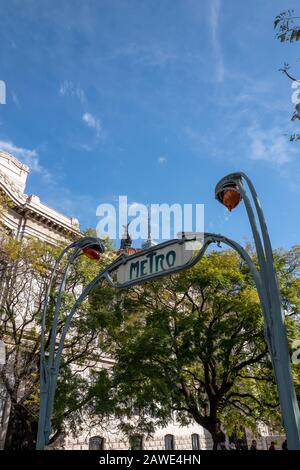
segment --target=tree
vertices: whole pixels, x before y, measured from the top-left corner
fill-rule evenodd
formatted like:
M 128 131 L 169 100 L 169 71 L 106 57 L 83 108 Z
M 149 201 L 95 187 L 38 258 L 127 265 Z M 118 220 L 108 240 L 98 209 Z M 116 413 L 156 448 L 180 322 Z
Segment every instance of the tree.
M 277 31 L 276 36 L 279 41 L 283 43 L 288 42 L 292 43 L 300 40 L 300 26 L 295 23 L 300 17 L 294 16 L 294 10 L 287 10 L 277 15 L 274 21 L 274 27 Z M 290 71 L 290 66 L 288 63 L 284 63 L 284 66 L 279 70 L 285 74 L 289 79 L 293 81 L 293 86 L 297 89 L 300 85 L 300 80 L 291 75 Z M 294 92 L 297 96 L 293 101 L 295 105 L 295 110 L 291 118 L 292 121 L 300 120 L 300 105 L 299 92 L 298 90 Z M 290 141 L 296 141 L 300 140 L 300 133 L 295 133 L 290 136 Z
M 0 338 L 6 343 L 6 364 L 0 370 L 1 383 L 4 395 L 9 397 L 10 406 L 5 445 L 6 449 L 31 449 L 35 447 L 39 406 L 39 372 L 40 322 L 49 276 L 54 261 L 62 247 L 53 247 L 32 239 L 17 240 L 3 230 L 0 242 L 0 276 L 1 288 L 0 311 L 1 318 L 0 329 Z M 89 315 L 88 301 L 83 304 L 74 318 L 65 346 L 55 406 L 54 429 L 53 439 L 61 434 L 68 419 L 72 420 L 72 415 L 77 413 L 77 424 L 79 423 L 80 411 L 85 403 L 90 399 L 93 385 L 88 373 L 81 377 L 77 369 L 91 369 L 102 355 L 97 348 L 98 329 Z M 94 263 L 82 256 L 74 264 L 68 277 L 66 290 L 63 296 L 58 333 L 61 331 L 66 316 L 83 286 L 87 284 L 96 274 L 105 260 L 100 263 Z M 51 292 L 50 317 L 47 323 L 46 342 L 46 350 L 49 345 L 51 330 L 51 316 L 55 302 L 55 292 Z M 61 272 L 59 272 L 55 281 L 55 290 L 60 279 Z M 65 390 L 73 391 L 72 395 Z
M 282 42 L 291 42 L 300 40 L 300 26 L 295 24 L 295 20 L 299 20 L 300 18 L 294 15 L 294 10 L 291 9 L 284 11 L 275 17 L 274 23 L 274 27 L 277 31 L 276 38 Z
M 120 430 L 130 435 L 151 434 L 156 424 L 167 424 L 175 413 L 181 424 L 194 420 L 212 433 L 215 447 L 222 433 L 221 425 L 228 431 L 245 426 L 255 427 L 257 419 L 279 426 L 278 399 L 263 334 L 263 323 L 257 295 L 249 270 L 232 251 L 209 254 L 194 268 L 175 276 L 120 292 L 102 283 L 81 306 L 74 318 L 65 346 L 55 403 L 52 442 L 67 429 L 77 434 L 85 420 L 102 425 L 114 417 L 118 419 Z M 6 443 L 8 449 L 34 449 L 39 405 L 39 324 L 50 270 L 54 261 L 62 247 L 52 247 L 31 239 L 17 241 L 3 230 L 0 239 L 0 272 L 1 282 L 0 315 L 0 339 L 4 339 L 7 349 L 7 361 L 0 371 L 1 383 L 11 402 Z M 275 257 L 290 338 L 299 338 L 299 246 L 291 250 L 275 252 Z M 107 253 L 98 264 L 81 257 L 73 264 L 67 283 L 62 303 L 59 327 L 60 331 L 78 293 L 113 256 L 109 243 Z M 101 369 L 101 361 L 103 355 L 115 362 L 111 370 Z M 55 302 L 55 287 L 50 300 L 50 320 Z M 300 388 L 300 371 L 295 368 L 297 392 Z M 51 330 L 51 320 L 47 324 L 48 346 Z M 61 275 L 60 271 L 56 280 L 57 286 Z
M 177 275 L 131 289 L 125 293 L 120 293 L 114 301 L 105 302 L 102 289 L 96 290 L 91 300 L 91 307 L 103 330 L 101 348 L 111 354 L 115 360 L 110 379 L 107 374 L 108 389 L 106 393 L 122 430 L 128 434 L 151 434 L 157 424 L 166 425 L 174 415 L 183 425 L 194 420 L 210 432 L 216 449 L 220 437 L 221 425 L 229 432 L 239 432 L 246 426 L 255 429 L 259 420 L 280 427 L 279 405 L 270 361 L 264 337 L 263 321 L 258 296 L 248 269 L 232 251 L 225 251 L 220 253 L 214 252 L 204 257 L 196 267 Z M 299 267 L 299 256 L 296 262 L 295 249 L 277 254 L 276 260 L 280 273 L 280 281 L 286 308 L 298 316 L 299 304 L 295 294 L 298 284 L 294 274 Z M 103 413 L 103 399 L 93 402 L 92 414 Z M 295 321 L 292 314 L 288 321 L 294 325 Z

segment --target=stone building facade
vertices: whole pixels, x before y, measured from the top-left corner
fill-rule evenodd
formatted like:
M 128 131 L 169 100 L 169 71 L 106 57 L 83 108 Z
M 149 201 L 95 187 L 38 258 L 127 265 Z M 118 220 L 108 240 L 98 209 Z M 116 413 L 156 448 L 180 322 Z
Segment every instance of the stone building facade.
M 4 215 L 4 224 L 18 240 L 24 237 L 32 237 L 44 241 L 55 244 L 60 241 L 64 241 L 76 239 L 80 236 L 79 221 L 75 218 L 71 218 L 64 215 L 44 204 L 40 200 L 38 196 L 25 194 L 26 181 L 29 173 L 29 168 L 25 165 L 21 163 L 14 157 L 5 152 L 0 151 L 0 191 L 10 199 L 12 206 Z

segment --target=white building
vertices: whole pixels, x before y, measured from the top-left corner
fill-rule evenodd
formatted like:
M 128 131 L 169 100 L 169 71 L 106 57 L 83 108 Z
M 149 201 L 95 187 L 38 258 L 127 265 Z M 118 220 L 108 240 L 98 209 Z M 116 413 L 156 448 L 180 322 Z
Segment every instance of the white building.
M 25 195 L 25 189 L 27 177 L 29 173 L 29 168 L 25 165 L 21 163 L 14 157 L 5 152 L 0 151 L 0 191 L 8 196 L 14 206 L 4 215 L 4 222 L 7 228 L 19 239 L 23 237 L 31 237 L 54 244 L 60 241 L 72 240 L 78 238 L 80 235 L 79 223 L 77 219 L 68 217 L 62 214 L 42 203 L 37 195 Z

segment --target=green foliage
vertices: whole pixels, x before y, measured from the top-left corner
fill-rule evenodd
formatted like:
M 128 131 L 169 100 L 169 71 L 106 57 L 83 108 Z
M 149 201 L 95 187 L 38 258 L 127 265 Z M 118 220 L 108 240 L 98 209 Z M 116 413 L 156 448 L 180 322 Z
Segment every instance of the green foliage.
M 300 140 L 300 133 L 293 133 L 295 134 L 291 134 L 290 139 L 291 142 L 298 141 Z
M 233 430 L 237 433 L 245 426 L 254 428 L 258 419 L 275 426 L 280 426 L 278 402 L 273 376 L 264 338 L 262 315 L 256 290 L 249 270 L 233 251 L 210 252 L 196 267 L 179 274 L 124 291 L 117 291 L 105 283 L 98 286 L 81 306 L 73 319 L 65 345 L 56 398 L 53 425 L 54 439 L 68 428 L 76 435 L 87 418 L 92 423 L 103 425 L 112 417 L 118 418 L 120 430 L 129 435 L 151 434 L 156 426 L 167 424 L 174 414 L 183 425 L 195 420 L 215 435 L 220 420 L 228 432 Z M 39 397 L 39 324 L 50 270 L 62 247 L 52 247 L 33 240 L 18 241 L 7 235 L 1 238 L 1 264 L 3 284 L 2 322 L 0 326 L 0 336 L 8 344 L 9 366 L 15 361 L 13 382 L 9 381 L 4 367 L 1 371 L 3 381 L 11 398 L 25 407 L 35 423 L 38 417 Z M 300 248 L 296 246 L 289 251 L 279 250 L 274 253 L 292 352 L 292 341 L 299 336 L 299 292 Z M 115 257 L 107 240 L 107 254 L 98 262 L 93 262 L 81 255 L 72 266 L 62 300 L 59 334 L 69 311 L 82 288 Z M 51 318 L 55 303 L 56 286 L 51 295 L 46 338 L 50 337 Z M 299 367 L 294 369 L 297 392 L 300 393 L 300 378 Z M 30 302 L 24 311 L 24 290 L 29 293 Z M 102 360 L 111 364 L 110 370 L 101 368 Z M 63 272 L 59 270 L 55 285 L 57 286 Z M 38 289 L 32 287 L 33 277 Z
M 12 207 L 12 203 L 10 199 L 5 193 L 1 192 L 0 193 L 0 230 L 3 230 L 3 222 L 2 222 L 4 214 L 5 214 L 10 207 Z
M 300 26 L 295 25 L 295 20 L 300 19 L 294 15 L 294 10 L 286 10 L 281 13 L 275 17 L 274 24 L 274 29 L 277 29 L 276 37 L 281 42 L 285 42 L 287 41 L 292 42 L 300 40 Z
M 12 402 L 23 407 L 35 428 L 39 411 L 39 372 L 40 324 L 48 282 L 55 260 L 63 249 L 63 245 L 54 247 L 33 239 L 18 240 L 4 231 L 0 239 L 1 299 L 1 313 L 0 338 L 4 340 L 7 346 L 7 363 L 0 371 L 2 381 Z M 64 430 L 64 423 L 68 422 L 69 416 L 74 416 L 70 422 L 80 422 L 81 411 L 94 386 L 89 372 L 100 356 L 97 339 L 101 327 L 92 316 L 88 300 L 83 303 L 73 319 L 69 335 L 66 340 L 59 384 L 59 390 L 63 390 L 63 394 L 59 394 L 55 404 L 54 430 L 56 436 Z M 105 241 L 109 252 L 97 263 L 81 255 L 71 267 L 62 299 L 58 329 L 58 338 L 62 330 L 65 319 L 81 291 L 108 262 L 108 257 L 113 258 L 110 249 L 110 241 Z M 54 281 L 54 288 L 50 295 L 50 302 L 46 324 L 46 351 L 49 346 L 52 319 L 56 300 L 56 294 L 67 259 L 63 259 Z M 77 369 L 86 371 L 83 377 Z
M 219 419 L 229 432 L 242 430 L 245 426 L 255 429 L 258 420 L 280 427 L 280 418 L 277 395 L 271 366 L 264 338 L 264 326 L 258 296 L 248 269 L 231 250 L 219 253 L 213 252 L 207 256 L 195 267 L 172 277 L 143 285 L 115 295 L 109 287 L 96 291 L 90 300 L 93 311 L 103 330 L 100 340 L 101 350 L 113 356 L 114 362 L 109 387 L 115 402 L 114 414 L 120 421 L 122 431 L 131 435 L 151 433 L 156 425 L 167 425 L 174 413 L 182 425 L 194 420 L 210 431 L 216 437 Z M 299 246 L 287 252 L 277 251 L 275 255 L 284 305 L 289 314 L 289 333 L 296 324 L 294 317 L 299 314 L 298 276 L 299 268 Z M 98 401 L 95 396 L 95 413 Z
M 300 26 L 295 24 L 295 20 L 299 20 L 299 17 L 295 16 L 294 10 L 286 10 L 281 13 L 275 17 L 274 24 L 274 29 L 277 30 L 276 34 L 276 38 L 282 43 L 288 42 L 290 43 L 299 41 L 300 37 Z M 295 82 L 299 81 L 289 73 L 290 68 L 289 64 L 285 63 L 282 69 L 278 69 L 281 71 L 290 79 Z M 297 105 L 293 114 L 292 113 L 291 121 L 296 121 L 300 119 L 300 115 L 299 110 Z M 297 131 L 296 133 L 291 134 L 289 139 L 292 143 L 300 140 L 300 135 Z

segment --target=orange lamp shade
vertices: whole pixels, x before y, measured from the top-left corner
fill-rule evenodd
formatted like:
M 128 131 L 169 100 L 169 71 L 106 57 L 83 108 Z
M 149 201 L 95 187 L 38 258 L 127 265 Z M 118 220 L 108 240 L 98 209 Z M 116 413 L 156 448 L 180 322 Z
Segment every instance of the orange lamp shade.
M 223 203 L 227 208 L 230 211 L 236 207 L 239 203 L 241 200 L 241 195 L 236 191 L 232 189 L 225 189 L 223 195 L 223 200 L 222 198 Z
M 85 256 L 86 256 L 91 259 L 95 260 L 99 260 L 101 255 L 100 252 L 93 248 L 89 247 L 87 247 L 82 250 Z

